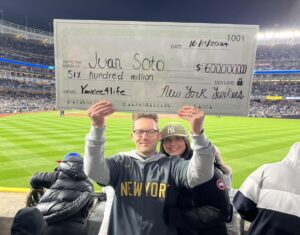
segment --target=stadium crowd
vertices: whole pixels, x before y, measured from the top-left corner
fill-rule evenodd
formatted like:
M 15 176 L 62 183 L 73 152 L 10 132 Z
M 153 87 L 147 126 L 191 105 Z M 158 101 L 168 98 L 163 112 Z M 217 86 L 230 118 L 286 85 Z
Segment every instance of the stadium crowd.
M 38 92 L 51 93 L 55 92 L 55 85 L 50 83 L 48 83 L 48 81 L 39 80 L 36 82 L 31 81 L 27 81 L 7 79 L 1 79 L 0 88 L 4 89 L 13 90 L 24 91 L 28 91 L 28 93 L 34 92 Z
M 281 96 L 285 97 L 298 96 L 300 95 L 300 80 L 299 82 L 289 81 L 283 81 L 277 82 L 279 81 L 270 82 L 272 81 L 262 82 L 256 82 L 254 81 L 252 85 L 252 90 L 251 95 L 255 97 L 256 96 L 260 96 L 258 97 L 265 96 Z
M 38 64 L 50 65 L 54 66 L 54 46 L 50 44 L 46 44 L 35 40 L 26 40 L 22 38 L 16 38 L 15 36 L 4 34 L 5 35 L 0 34 L 0 57 L 8 59 L 20 60 L 20 61 Z
M 264 100 L 262 101 L 250 100 L 249 116 L 256 117 L 280 117 L 289 116 L 300 115 L 300 102 L 284 101 L 272 101 Z
M 267 45 L 258 45 L 257 47 L 256 58 L 256 70 L 287 70 L 300 69 L 300 44 L 296 44 L 292 45 L 288 44 L 278 44 L 273 46 Z
M 40 111 L 55 110 L 55 98 L 49 94 L 42 94 L 24 93 L 2 92 L 0 89 L 0 113 L 12 113 L 23 112 Z
M 41 80 L 38 80 L 38 82 L 17 80 L 7 79 L 0 78 L 0 113 L 13 113 L 25 111 L 25 112 L 34 111 L 38 111 L 55 110 L 55 85 L 50 83 L 50 84 L 41 83 Z

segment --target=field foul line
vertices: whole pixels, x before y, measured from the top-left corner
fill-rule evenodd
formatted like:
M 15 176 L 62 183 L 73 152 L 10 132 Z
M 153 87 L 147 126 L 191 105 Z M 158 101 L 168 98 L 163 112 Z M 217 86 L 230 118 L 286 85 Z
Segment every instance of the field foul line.
M 23 193 L 27 193 L 31 190 L 28 188 L 21 188 L 5 187 L 0 187 L 0 192 L 12 192 Z

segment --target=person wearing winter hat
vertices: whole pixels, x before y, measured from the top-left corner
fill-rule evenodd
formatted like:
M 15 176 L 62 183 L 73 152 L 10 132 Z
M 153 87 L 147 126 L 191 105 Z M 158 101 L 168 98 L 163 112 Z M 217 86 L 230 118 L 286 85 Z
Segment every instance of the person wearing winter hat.
M 65 155 L 63 160 L 59 160 L 59 165 L 55 168 L 53 172 L 39 173 L 34 174 L 31 178 L 30 183 L 33 189 L 43 188 L 47 188 L 46 192 L 43 195 L 36 206 L 41 212 L 48 225 L 46 227 L 43 235 L 64 235 L 68 234 L 77 235 L 87 235 L 86 226 L 86 221 L 89 210 L 93 203 L 92 193 L 94 192 L 92 182 L 86 175 L 83 170 L 83 159 L 79 153 L 70 153 Z
M 190 234 L 197 234 L 206 235 L 210 234 L 227 235 L 226 223 L 230 218 L 232 209 L 223 176 L 222 169 L 217 168 L 216 163 L 215 165 L 213 178 L 204 184 L 195 187 L 191 189 L 184 188 L 180 190 L 176 207 L 167 207 L 165 210 L 165 220 L 168 225 L 176 227 L 179 235 Z M 188 135 L 184 127 L 178 123 L 169 123 L 161 129 L 161 138 L 160 151 L 170 157 L 180 157 L 186 160 L 190 160 L 193 154 L 188 137 Z
M 41 235 L 46 225 L 46 223 L 41 213 L 37 208 L 31 207 L 27 207 L 20 209 L 15 215 L 11 229 L 11 235 Z

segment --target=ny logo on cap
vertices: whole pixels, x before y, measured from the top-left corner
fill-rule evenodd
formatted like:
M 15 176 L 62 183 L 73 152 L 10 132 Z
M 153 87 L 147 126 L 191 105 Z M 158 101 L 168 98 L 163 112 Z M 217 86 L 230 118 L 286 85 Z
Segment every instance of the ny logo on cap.
M 174 133 L 175 133 L 175 127 L 173 126 L 169 126 L 168 128 L 168 132 L 169 134 Z

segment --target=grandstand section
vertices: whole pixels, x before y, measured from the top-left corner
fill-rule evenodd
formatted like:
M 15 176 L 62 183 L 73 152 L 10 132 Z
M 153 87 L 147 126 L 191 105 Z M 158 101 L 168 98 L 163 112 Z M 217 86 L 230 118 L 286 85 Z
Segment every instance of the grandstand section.
M 0 113 L 8 113 L 30 111 L 51 110 L 55 109 L 55 87 L 54 64 L 54 54 L 53 37 L 52 33 L 29 28 L 4 21 L 0 26 L 0 103 Z
M 37 30 L 3 21 L 0 26 L 0 113 L 41 110 L 51 110 L 55 109 L 55 86 L 53 34 L 48 32 Z M 277 117 L 300 118 L 300 32 L 286 32 L 284 33 L 260 33 L 258 37 L 254 79 L 251 98 L 249 116 L 260 117 Z
M 297 30 L 292 32 L 272 32 L 260 33 L 258 36 L 258 41 L 255 65 L 255 73 L 252 88 L 252 93 L 250 105 L 249 116 L 264 117 L 275 117 L 300 118 L 300 34 Z

